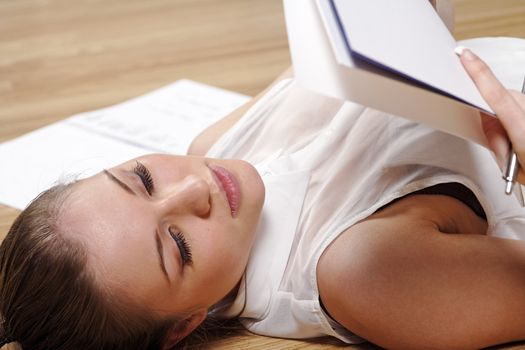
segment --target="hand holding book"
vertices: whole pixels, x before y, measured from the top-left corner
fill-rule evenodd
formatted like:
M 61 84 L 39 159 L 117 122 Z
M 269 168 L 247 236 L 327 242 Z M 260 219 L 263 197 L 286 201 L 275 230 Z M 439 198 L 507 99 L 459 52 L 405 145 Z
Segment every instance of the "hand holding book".
M 523 67 L 525 63 L 525 40 L 514 38 L 492 38 L 470 39 L 458 43 L 444 24 L 444 11 L 448 0 L 425 1 L 417 0 L 392 1 L 388 0 L 285 0 L 284 5 L 290 49 L 296 81 L 305 88 L 340 99 L 350 101 L 394 115 L 401 116 L 451 134 L 474 142 L 493 150 L 500 160 L 508 151 L 508 139 L 504 130 L 510 127 L 503 122 L 495 132 L 486 134 L 492 125 L 499 122 L 494 116 L 502 113 L 492 109 L 501 106 L 487 98 L 465 70 L 454 51 L 459 44 L 469 47 L 489 63 L 494 73 L 492 84 L 499 80 L 507 88 L 520 89 L 523 82 Z M 518 130 L 515 136 L 509 135 L 514 147 L 521 158 L 525 158 L 525 139 L 520 142 Z M 512 126 L 525 124 L 525 116 L 521 110 L 521 123 Z M 525 182 L 523 173 L 518 179 L 521 183 Z M 483 122 L 479 121 L 482 110 Z
M 483 97 L 496 114 L 497 118 L 480 111 L 483 130 L 486 136 L 489 147 L 495 154 L 501 168 L 505 167 L 505 162 L 511 149 L 509 147 L 509 138 L 513 149 L 516 153 L 520 164 L 525 164 L 525 95 L 518 91 L 506 89 L 500 81 L 495 76 L 487 64 L 468 49 L 464 49 L 461 54 L 461 61 L 467 72 L 474 82 Z M 525 184 L 525 172 L 520 166 L 517 179 L 521 184 Z
M 453 52 L 457 44 L 429 1 L 409 0 L 400 2 L 355 0 L 350 2 L 338 0 L 285 0 L 284 5 L 292 61 L 297 82 L 304 87 L 323 94 L 350 101 L 392 114 L 404 117 L 483 145 L 487 144 L 479 122 L 478 108 L 492 113 Z

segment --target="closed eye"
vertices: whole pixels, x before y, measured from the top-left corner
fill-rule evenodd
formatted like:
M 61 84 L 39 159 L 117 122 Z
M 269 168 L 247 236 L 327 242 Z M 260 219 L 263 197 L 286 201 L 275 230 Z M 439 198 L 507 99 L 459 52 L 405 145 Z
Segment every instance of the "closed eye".
M 170 235 L 177 245 L 179 250 L 183 265 L 191 264 L 192 262 L 192 256 L 191 249 L 184 236 L 182 232 L 178 231 L 174 232 L 170 227 L 169 231 Z
M 140 179 L 146 190 L 150 196 L 151 196 L 154 191 L 154 184 L 150 171 L 141 163 L 137 161 L 133 171 Z

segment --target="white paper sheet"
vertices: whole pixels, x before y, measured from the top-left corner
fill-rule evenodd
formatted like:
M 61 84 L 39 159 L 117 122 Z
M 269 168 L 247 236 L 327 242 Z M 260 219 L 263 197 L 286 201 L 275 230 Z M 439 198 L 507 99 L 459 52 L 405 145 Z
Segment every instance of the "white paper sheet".
M 0 175 L 0 202 L 21 210 L 39 193 L 55 183 L 72 178 L 82 178 L 93 174 L 103 169 L 144 154 L 155 152 L 184 154 L 194 137 L 202 130 L 248 100 L 247 96 L 224 90 L 187 80 L 180 80 L 166 87 L 115 106 L 74 116 L 17 138 L 0 144 L 0 163 L 6 165 Z

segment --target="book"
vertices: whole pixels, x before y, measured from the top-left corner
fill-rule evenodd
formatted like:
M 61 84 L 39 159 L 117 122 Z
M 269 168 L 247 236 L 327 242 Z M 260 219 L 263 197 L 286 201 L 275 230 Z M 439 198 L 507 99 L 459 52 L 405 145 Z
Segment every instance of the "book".
M 392 114 L 407 118 L 486 146 L 486 140 L 481 128 L 479 111 L 492 112 L 468 76 L 454 50 L 458 45 L 429 2 L 421 0 L 284 0 L 284 8 L 291 55 L 297 82 L 305 87 L 323 94 L 350 101 Z M 512 54 L 512 50 L 520 52 L 505 69 L 512 70 L 518 79 L 523 79 L 525 39 L 505 39 L 513 41 L 500 54 Z M 462 45 L 473 49 L 471 41 L 465 41 Z M 510 85 L 503 81 L 507 87 L 517 89 L 521 87 Z

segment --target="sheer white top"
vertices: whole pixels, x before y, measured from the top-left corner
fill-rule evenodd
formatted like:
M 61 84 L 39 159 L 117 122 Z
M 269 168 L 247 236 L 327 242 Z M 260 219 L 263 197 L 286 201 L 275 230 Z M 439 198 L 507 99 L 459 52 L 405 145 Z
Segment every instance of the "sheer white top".
M 281 82 L 249 110 L 243 118 L 211 148 L 207 156 L 213 157 L 245 159 L 256 165 L 266 186 L 266 199 L 254 247 L 236 300 L 228 312 L 228 316 L 238 316 L 245 327 L 257 334 L 289 338 L 307 338 L 330 335 L 350 343 L 361 342 L 360 338 L 341 328 L 324 313 L 320 305 L 316 277 L 316 268 L 320 256 L 326 248 L 341 232 L 396 198 L 438 183 L 457 182 L 469 188 L 477 197 L 487 215 L 490 235 L 519 239 L 525 238 L 525 212 L 514 198 L 505 195 L 501 174 L 489 151 L 477 145 L 414 123 L 351 103 L 338 101 L 303 90 L 292 79 Z

